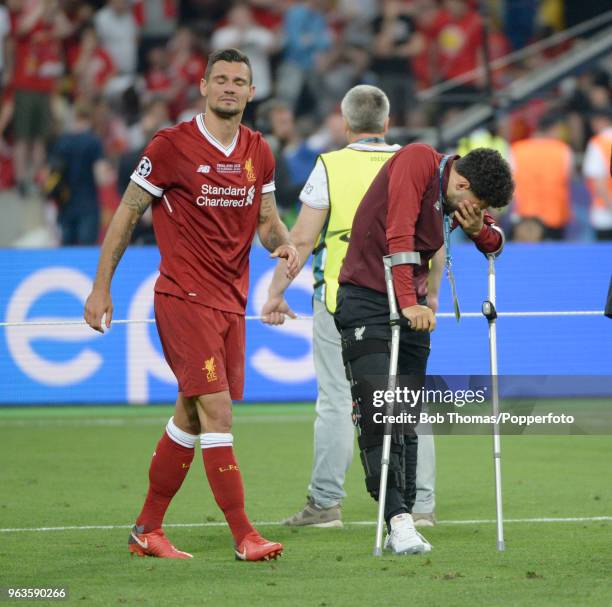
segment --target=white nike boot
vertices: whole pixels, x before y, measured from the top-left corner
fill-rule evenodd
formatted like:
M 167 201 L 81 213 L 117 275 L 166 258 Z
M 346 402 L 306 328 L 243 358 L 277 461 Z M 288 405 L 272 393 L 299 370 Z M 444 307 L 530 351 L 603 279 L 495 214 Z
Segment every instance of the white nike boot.
M 398 555 L 411 554 L 422 554 L 432 551 L 432 546 L 421 534 L 416 531 L 411 514 L 403 513 L 395 516 L 390 519 L 391 532 L 387 535 L 385 542 L 384 548 Z

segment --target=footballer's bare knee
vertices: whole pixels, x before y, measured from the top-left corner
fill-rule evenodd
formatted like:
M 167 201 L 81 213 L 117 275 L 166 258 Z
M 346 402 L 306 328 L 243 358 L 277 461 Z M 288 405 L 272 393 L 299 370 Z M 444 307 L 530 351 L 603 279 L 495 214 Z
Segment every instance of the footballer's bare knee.
M 197 409 L 201 426 L 203 432 L 230 433 L 232 426 L 232 402 L 228 391 L 225 391 L 216 393 L 198 396 L 197 399 Z
M 180 391 L 175 404 L 174 415 L 174 424 L 180 429 L 191 434 L 196 435 L 201 433 L 201 426 L 197 408 L 197 402 L 195 398 L 191 398 L 185 397 Z

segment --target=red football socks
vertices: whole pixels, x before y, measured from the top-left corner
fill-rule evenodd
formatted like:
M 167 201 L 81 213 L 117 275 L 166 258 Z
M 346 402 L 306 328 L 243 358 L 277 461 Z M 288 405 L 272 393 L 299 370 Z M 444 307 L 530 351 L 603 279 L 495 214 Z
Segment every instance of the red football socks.
M 172 499 L 183 483 L 194 456 L 194 446 L 198 436 L 189 434 L 179 429 L 171 418 L 162 437 L 159 441 L 152 458 L 149 473 L 149 489 L 141 512 L 136 522 L 137 527 L 144 525 L 144 533 L 160 528 L 166 511 Z
M 237 546 L 247 534 L 254 530 L 244 510 L 244 492 L 241 474 L 234 456 L 232 445 L 234 437 L 229 433 L 206 433 L 201 436 L 201 441 L 204 464 L 208 480 L 216 502 L 224 514 L 233 536 Z

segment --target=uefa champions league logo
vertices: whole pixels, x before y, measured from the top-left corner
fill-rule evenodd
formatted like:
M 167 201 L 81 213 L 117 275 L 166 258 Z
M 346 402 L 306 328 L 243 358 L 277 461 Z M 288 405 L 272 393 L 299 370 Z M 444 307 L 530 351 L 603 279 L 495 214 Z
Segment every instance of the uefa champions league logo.
M 148 157 L 144 156 L 140 161 L 136 171 L 139 176 L 145 178 L 149 176 L 152 170 L 152 163 Z

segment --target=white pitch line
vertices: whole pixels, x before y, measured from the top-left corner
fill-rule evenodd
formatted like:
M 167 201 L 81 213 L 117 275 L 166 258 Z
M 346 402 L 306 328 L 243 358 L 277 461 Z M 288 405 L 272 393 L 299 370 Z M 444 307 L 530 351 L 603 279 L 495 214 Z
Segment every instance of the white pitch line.
M 132 529 L 133 523 L 123 525 L 99 525 L 17 528 L 0 528 L 0 533 L 31 532 L 85 531 L 90 530 L 105 530 Z M 504 523 L 571 523 L 612 521 L 612 516 L 596 516 L 594 517 L 571 517 L 567 518 L 555 517 L 522 518 L 510 519 L 504 519 Z M 163 526 L 166 528 L 201 528 L 226 526 L 226 522 L 207 522 L 205 523 L 170 523 Z M 439 520 L 436 524 L 447 525 L 467 525 L 490 524 L 496 523 L 496 519 L 475 519 L 471 520 Z M 376 521 L 351 521 L 343 523 L 348 526 L 374 526 Z M 259 526 L 282 526 L 280 521 L 260 521 L 253 523 Z
M 133 426 L 153 426 L 167 423 L 168 417 L 140 417 L 94 418 L 69 418 L 57 419 L 53 418 L 37 419 L 13 419 L 9 418 L 3 419 L 0 411 L 0 430 L 4 428 L 43 427 L 63 427 L 67 428 L 92 427 L 111 428 Z M 239 416 L 234 417 L 234 423 L 238 425 L 247 424 L 276 423 L 294 423 L 311 422 L 314 418 L 314 406 L 312 414 L 301 414 L 293 413 L 289 414 L 255 415 Z

